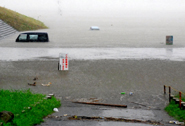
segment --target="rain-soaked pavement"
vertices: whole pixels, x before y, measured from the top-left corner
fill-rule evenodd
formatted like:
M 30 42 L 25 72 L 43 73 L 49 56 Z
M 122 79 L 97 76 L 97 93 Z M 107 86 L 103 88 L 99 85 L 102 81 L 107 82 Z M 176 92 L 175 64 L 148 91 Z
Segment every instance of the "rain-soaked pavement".
M 26 89 L 30 88 L 33 92 L 47 94 L 54 93 L 57 98 L 61 100 L 62 105 L 59 109 L 59 113 L 53 113 L 52 116 L 62 116 L 66 115 L 71 116 L 75 115 L 80 116 L 90 116 L 109 117 L 133 119 L 158 121 L 163 124 L 169 126 L 168 122 L 175 119 L 168 116 L 164 109 L 168 102 L 168 97 L 163 94 L 163 85 L 170 85 L 179 90 L 185 89 L 185 67 L 184 63 L 185 57 L 184 45 L 185 35 L 184 22 L 185 18 L 183 5 L 184 1 L 177 2 L 174 0 L 165 0 L 160 2 L 156 0 L 148 2 L 143 0 L 130 2 L 130 0 L 121 1 L 117 0 L 110 0 L 106 1 L 82 0 L 77 1 L 69 0 L 39 0 L 36 5 L 34 0 L 18 0 L 14 1 L 6 0 L 7 1 L 0 0 L 0 5 L 40 20 L 44 22 L 50 29 L 37 30 L 48 32 L 50 39 L 50 43 L 16 43 L 15 40 L 19 33 L 0 39 L 0 89 Z M 39 125 L 42 126 L 97 126 L 148 126 L 152 124 L 116 122 L 112 121 L 80 120 L 64 120 L 61 118 L 44 118 L 45 122 Z M 100 103 L 119 104 L 127 105 L 129 108 L 123 108 L 107 107 L 91 105 L 84 105 L 70 102 L 74 100 L 83 100 L 87 101 L 96 98 Z M 69 57 L 69 72 L 57 71 L 59 53 L 68 53 Z M 165 45 L 165 39 L 166 35 L 174 35 L 174 41 L 173 45 Z M 34 76 L 38 76 L 37 86 L 33 87 L 28 86 L 27 83 L 33 81 Z M 92 31 L 88 29 L 93 25 L 101 27 L 99 31 Z M 40 83 L 52 82 L 51 87 L 43 87 Z M 135 93 L 130 97 L 129 92 Z M 127 92 L 121 96 L 120 92 Z

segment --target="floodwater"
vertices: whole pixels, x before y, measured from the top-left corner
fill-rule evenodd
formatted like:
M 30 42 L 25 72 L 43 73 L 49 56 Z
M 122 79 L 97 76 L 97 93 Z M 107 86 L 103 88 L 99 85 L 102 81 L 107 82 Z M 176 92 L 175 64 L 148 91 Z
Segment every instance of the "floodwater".
M 38 43 L 29 44 L 27 43 L 15 43 L 15 40 L 18 34 L 0 40 L 0 51 L 1 55 L 0 56 L 1 60 L 24 60 L 42 57 L 50 58 L 58 58 L 59 53 L 68 53 L 71 59 L 149 59 L 155 59 L 184 61 L 184 56 L 185 24 L 185 15 L 184 17 L 185 9 L 185 1 L 181 0 L 178 1 L 174 0 L 165 0 L 161 1 L 155 0 L 150 1 L 144 0 L 132 0 L 134 1 L 126 0 L 100 0 L 57 0 L 37 0 L 37 2 L 30 0 L 18 0 L 14 1 L 10 0 L 0 0 L 0 6 L 2 6 L 42 21 L 50 28 L 38 31 L 45 31 L 49 33 L 50 42 L 46 44 Z M 173 35 L 174 39 L 173 45 L 169 46 L 165 44 L 165 39 L 166 35 Z M 90 26 L 96 26 L 100 27 L 100 31 L 93 31 L 89 30 Z
M 181 61 L 185 61 L 185 55 L 184 57 L 185 52 L 185 48 L 0 48 L 0 59 L 6 61 L 30 60 L 36 60 L 34 59 L 41 60 L 58 60 L 59 58 L 59 53 L 68 54 L 70 60 L 92 60 L 111 59 L 116 59 L 125 60 L 129 59 L 133 60 L 152 59 L 150 60 L 157 59 L 162 60 Z
M 135 48 L 144 47 L 154 47 L 165 48 L 165 37 L 168 35 L 174 35 L 174 47 L 184 47 L 185 33 L 185 8 L 185 0 L 165 0 L 161 1 L 157 0 L 131 0 L 133 1 L 127 0 L 77 0 L 37 0 L 37 2 L 30 0 L 18 0 L 14 1 L 10 0 L 0 0 L 0 5 L 26 15 L 42 21 L 50 28 L 46 30 L 49 34 L 51 43 L 51 47 L 57 47 L 61 48 L 66 47 L 110 47 L 137 47 Z M 100 31 L 93 31 L 89 30 L 91 26 L 96 26 L 100 27 Z M 3 42 L 7 40 L 1 41 Z
M 18 34 L 0 40 L 0 59 L 4 61 L 31 60 L 58 60 L 59 56 L 59 53 L 67 53 L 70 60 L 76 59 L 77 60 L 117 59 L 123 60 L 128 59 L 134 60 L 151 59 L 155 59 L 177 61 L 185 61 L 185 48 L 184 44 L 185 36 L 185 1 L 183 0 L 131 0 L 133 1 L 127 0 L 36 0 L 0 0 L 0 6 L 2 6 L 42 21 L 49 27 L 49 29 L 39 30 L 48 32 L 50 39 L 50 43 L 16 43 L 15 40 Z M 170 75 L 168 79 L 164 79 L 168 74 L 175 73 L 166 69 L 162 72 L 157 70 L 159 69 L 152 69 L 153 76 L 150 78 L 155 79 L 148 83 L 148 75 L 143 80 L 141 76 L 136 77 L 136 75 L 140 75 L 140 73 L 134 75 L 132 68 L 129 78 L 124 78 L 123 82 L 128 79 L 128 85 L 137 83 L 141 83 L 141 87 L 146 88 L 143 84 L 148 84 L 151 89 L 159 89 L 160 83 L 166 84 L 172 79 L 180 74 L 181 81 L 184 82 L 182 74 L 178 71 L 174 74 Z M 71 78 L 79 78 L 83 83 L 87 81 L 84 85 L 80 87 L 81 91 L 73 89 L 76 91 L 83 92 L 82 96 L 88 94 L 92 89 L 87 90 L 85 93 L 81 90 L 88 85 L 87 84 L 91 85 L 92 75 L 96 75 L 102 69 L 96 67 L 99 71 L 88 71 L 88 75 L 84 72 L 81 77 L 78 71 L 72 75 L 76 76 Z M 157 119 L 152 112 L 143 110 L 128 110 L 130 118 L 139 118 L 141 114 L 136 114 L 141 112 L 143 116 L 147 119 L 150 117 Z M 174 35 L 174 45 L 165 45 L 165 37 L 168 35 Z M 116 74 L 111 72 L 115 70 L 110 69 L 110 75 L 110 76 L 105 76 L 105 84 L 112 75 L 117 76 L 125 70 L 117 68 Z M 115 110 L 109 110 L 102 112 L 103 116 L 112 114 L 116 117 L 119 112 Z M 52 66 L 51 63 L 44 63 L 40 65 L 30 65 L 31 66 L 35 67 L 33 71 L 37 71 L 38 67 L 45 66 Z M 88 29 L 92 26 L 96 26 L 100 27 L 100 31 L 92 31 Z M 95 122 L 99 125 L 114 125 L 113 122 L 105 123 L 107 122 Z M 77 125 L 76 122 L 68 121 L 64 122 L 55 121 L 55 123 L 68 123 L 72 125 Z M 21 70 L 31 63 L 23 62 L 23 68 L 21 63 L 20 65 Z M 77 80 L 73 79 L 68 79 L 75 81 L 69 84 L 74 88 L 76 84 Z M 50 76 L 57 76 L 53 71 L 53 75 L 46 73 L 50 77 L 44 77 L 51 80 Z M 13 72 L 7 68 L 17 79 L 17 71 Z M 101 64 L 104 69 L 113 67 L 104 66 L 105 60 Z M 137 100 L 145 100 L 139 95 L 134 95 L 137 96 Z M 148 67 L 143 67 L 139 70 L 144 70 L 144 74 Z M 123 76 L 117 78 L 117 81 L 122 80 Z M 161 67 L 157 61 L 156 68 Z M 162 79 L 156 82 L 159 75 Z M 107 88 L 103 85 L 103 89 L 107 92 Z M 24 78 L 31 75 L 25 75 L 26 77 L 21 77 L 20 81 Z M 45 73 L 46 68 L 40 73 Z M 100 79 L 95 77 L 95 82 Z M 118 121 L 116 125 L 122 125 Z M 129 125 L 141 125 L 139 124 L 128 124 Z M 157 83 L 159 86 L 153 88 Z M 163 78 L 163 73 L 166 70 L 166 72 Z M 79 66 L 75 66 L 77 71 Z M 68 94 L 68 91 L 73 91 L 71 90 L 65 90 Z M 162 117 L 168 119 L 166 115 Z M 59 82 L 61 88 L 61 79 Z M 102 75 L 106 75 L 107 73 L 100 74 Z M 110 95 L 106 95 L 109 99 Z M 169 67 L 170 70 L 174 67 Z M 65 76 L 62 80 L 66 79 Z M 110 88 L 111 90 L 115 85 Z M 61 114 L 62 110 L 58 113 Z M 134 84 L 133 87 L 137 87 Z M 99 89 L 99 87 L 93 86 Z M 43 88 L 37 88 L 41 90 Z M 161 113 L 157 113 L 159 116 Z M 176 70 L 181 70 L 180 68 Z M 142 81 L 140 82 L 140 77 Z M 134 66 L 129 67 L 133 68 Z

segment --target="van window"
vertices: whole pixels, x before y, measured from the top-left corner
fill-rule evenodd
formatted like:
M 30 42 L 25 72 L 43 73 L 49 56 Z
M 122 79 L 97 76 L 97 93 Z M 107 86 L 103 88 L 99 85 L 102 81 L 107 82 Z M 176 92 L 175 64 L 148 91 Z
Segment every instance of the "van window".
M 38 39 L 38 35 L 29 35 L 29 40 L 33 41 L 37 41 Z
M 39 36 L 38 41 L 42 41 L 40 42 L 44 41 L 48 41 L 48 38 L 46 34 L 39 34 L 38 38 Z
M 27 34 L 20 34 L 19 39 L 19 41 L 26 41 L 27 39 Z

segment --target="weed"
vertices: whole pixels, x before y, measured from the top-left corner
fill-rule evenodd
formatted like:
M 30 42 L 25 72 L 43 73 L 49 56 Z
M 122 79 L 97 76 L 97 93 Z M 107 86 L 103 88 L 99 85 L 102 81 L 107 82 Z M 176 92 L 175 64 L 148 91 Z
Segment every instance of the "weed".
M 34 94 L 29 90 L 21 91 L 23 90 L 0 90 L 0 111 L 12 111 L 10 112 L 14 113 L 14 117 L 13 121 L 3 125 L 4 126 L 12 126 L 10 125 L 17 126 L 31 126 L 35 124 L 39 124 L 44 121 L 41 119 L 49 114 L 53 113 L 53 108 L 56 108 L 60 106 L 61 105 L 60 101 L 53 97 L 50 99 L 44 99 L 46 96 L 42 94 Z M 0 122 L 2 122 L 1 119 Z
M 185 121 L 185 110 L 183 110 L 179 108 L 179 104 L 176 104 L 175 101 L 172 100 L 169 105 L 165 108 L 165 110 L 169 115 L 173 117 L 177 120 L 183 122 L 181 121 Z
M 5 7 L 0 7 L 0 19 L 2 20 L 14 28 L 19 31 L 26 31 L 31 30 L 44 29 L 49 28 L 43 24 L 45 23 L 42 23 L 42 22 L 30 17 L 28 17 L 19 13 L 16 12 L 9 9 L 3 8 Z

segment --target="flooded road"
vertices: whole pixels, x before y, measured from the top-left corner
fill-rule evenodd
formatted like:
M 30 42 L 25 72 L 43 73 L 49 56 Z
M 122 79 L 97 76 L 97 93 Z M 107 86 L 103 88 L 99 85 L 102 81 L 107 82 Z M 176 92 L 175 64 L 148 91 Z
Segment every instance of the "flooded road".
M 168 99 L 163 94 L 163 85 L 167 85 L 172 86 L 177 89 L 185 89 L 184 81 L 185 69 L 184 63 L 185 59 L 185 46 L 184 42 L 185 38 L 185 8 L 185 0 L 165 0 L 161 1 L 157 0 L 148 1 L 144 0 L 87 0 L 37 0 L 37 2 L 30 0 L 0 0 L 0 6 L 2 6 L 42 21 L 50 28 L 37 31 L 47 31 L 50 39 L 50 43 L 16 43 L 15 40 L 19 33 L 12 35 L 0 40 L 0 89 L 31 89 L 32 92 L 45 94 L 54 93 L 61 101 L 62 105 L 59 109 L 59 113 L 53 113 L 52 115 L 62 116 L 65 114 L 89 116 L 109 116 L 130 118 L 159 121 L 168 126 L 168 121 L 173 120 L 163 109 L 168 103 Z M 120 122 L 79 121 L 62 121 L 54 119 L 46 119 L 40 126 L 57 125 L 74 126 L 85 126 L 89 125 L 96 126 L 110 126 L 114 125 L 135 126 L 149 126 L 149 124 L 128 123 Z M 125 104 L 129 107 L 123 110 L 106 107 L 79 105 L 70 102 L 70 100 L 79 99 L 81 98 L 98 98 L 103 99 L 103 103 Z M 68 72 L 58 71 L 57 67 L 59 53 L 68 53 L 70 59 Z M 174 35 L 174 44 L 168 47 L 165 43 L 165 37 L 168 35 Z M 33 81 L 34 76 L 38 76 L 37 86 L 33 87 L 28 86 L 27 83 Z M 42 87 L 41 83 L 46 83 L 51 81 L 53 85 L 47 88 Z M 88 28 L 95 26 L 101 27 L 99 31 L 92 31 Z M 130 91 L 135 92 L 133 96 L 119 94 L 124 91 L 127 95 Z M 132 101 L 145 105 L 145 107 L 132 103 Z
M 132 60 L 138 60 L 147 59 L 152 60 L 156 59 L 161 60 L 182 61 L 185 61 L 185 48 L 2 48 L 1 46 L 0 51 L 0 59 L 4 61 L 9 61 L 30 60 L 35 60 L 33 59 L 42 60 L 58 60 L 60 52 L 61 53 L 68 54 L 70 60 L 102 60 L 107 59 L 112 60 L 110 59 L 125 60 L 129 59 Z

